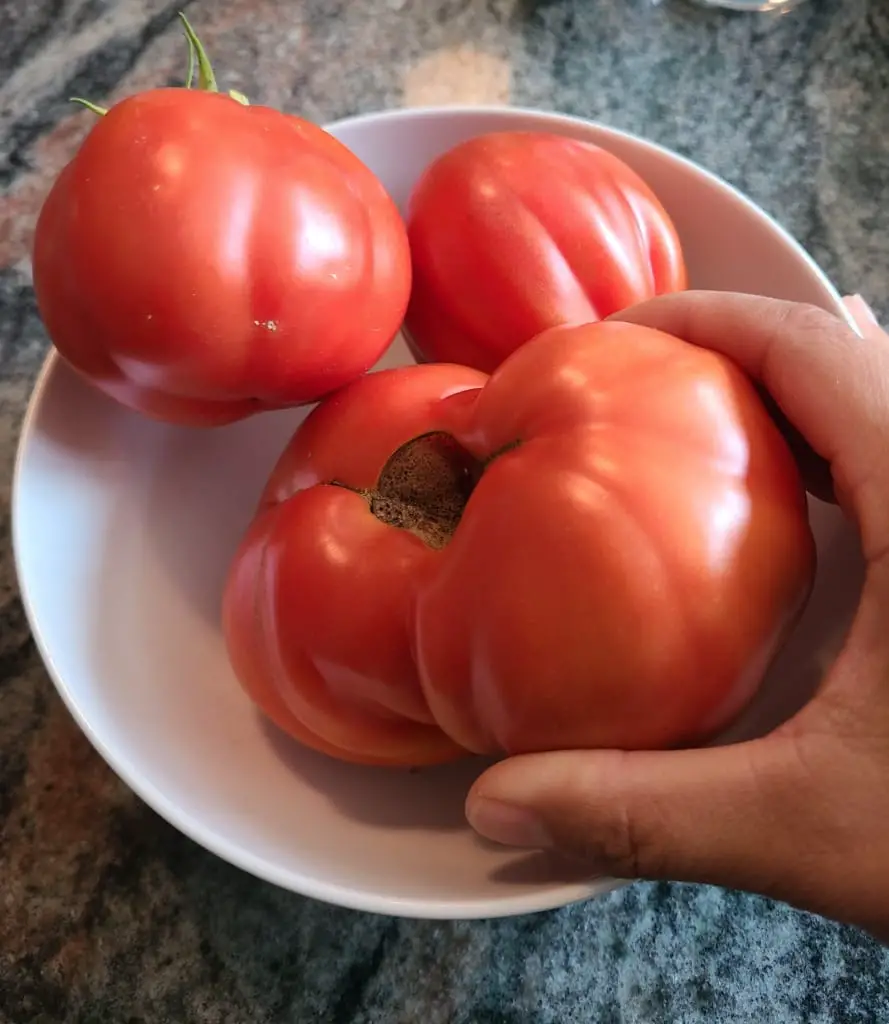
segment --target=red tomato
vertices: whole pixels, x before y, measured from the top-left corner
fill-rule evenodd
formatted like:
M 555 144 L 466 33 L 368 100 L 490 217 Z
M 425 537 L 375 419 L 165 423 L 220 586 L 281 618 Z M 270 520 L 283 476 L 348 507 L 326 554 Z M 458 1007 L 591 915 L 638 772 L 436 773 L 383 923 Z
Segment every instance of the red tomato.
M 422 176 L 409 202 L 408 221 L 414 280 L 406 323 L 414 353 L 422 359 L 463 363 L 490 372 L 515 349 L 551 326 L 597 321 L 641 301 L 687 287 L 686 271 L 677 233 L 665 210 L 648 186 L 620 159 L 596 146 L 559 136 L 539 133 L 493 133 L 461 143 L 434 162 Z
M 99 120 L 51 190 L 39 216 L 34 247 L 34 282 L 41 315 L 56 349 L 80 372 L 118 401 L 152 417 L 185 424 L 210 425 L 233 421 L 263 409 L 314 401 L 359 376 L 376 362 L 400 327 L 410 290 L 410 260 L 405 229 L 396 207 L 372 172 L 330 134 L 306 121 L 262 106 L 246 106 L 221 93 L 171 88 L 144 92 L 118 104 Z
M 297 432 L 272 473 L 255 519 L 234 561 L 224 598 L 224 628 L 233 665 L 248 693 L 279 726 L 310 746 L 347 760 L 394 764 L 433 762 L 469 752 L 512 753 L 567 747 L 656 748 L 701 741 L 728 724 L 748 701 L 807 598 L 815 565 L 803 487 L 791 454 L 748 379 L 724 358 L 647 328 L 611 323 L 552 329 L 513 354 L 490 379 L 467 368 L 435 364 L 371 373 L 316 408 Z

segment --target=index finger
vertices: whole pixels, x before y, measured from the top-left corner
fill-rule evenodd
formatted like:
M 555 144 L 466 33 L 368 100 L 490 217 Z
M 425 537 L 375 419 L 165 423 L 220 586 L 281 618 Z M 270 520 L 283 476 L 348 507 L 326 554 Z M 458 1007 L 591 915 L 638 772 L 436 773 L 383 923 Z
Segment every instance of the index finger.
M 878 472 L 881 453 L 889 442 L 889 339 L 864 339 L 837 317 L 817 307 L 757 296 L 721 292 L 687 291 L 658 298 L 613 315 L 612 319 L 653 327 L 728 356 L 766 389 L 778 423 L 801 462 L 814 494 L 830 481 L 825 462 L 831 466 L 833 479 L 845 493 L 855 493 Z

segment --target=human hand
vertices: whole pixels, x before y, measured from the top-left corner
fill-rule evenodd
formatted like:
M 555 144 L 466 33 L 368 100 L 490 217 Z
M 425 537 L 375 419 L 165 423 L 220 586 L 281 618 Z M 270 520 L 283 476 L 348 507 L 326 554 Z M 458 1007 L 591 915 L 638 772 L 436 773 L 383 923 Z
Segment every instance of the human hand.
M 795 447 L 810 485 L 827 466 L 833 494 L 859 532 L 867 569 L 860 605 L 842 651 L 811 702 L 784 725 L 763 738 L 727 746 L 664 752 L 568 751 L 512 757 L 490 768 L 474 785 L 467 799 L 467 819 L 482 836 L 514 846 L 555 849 L 586 861 L 595 871 L 623 878 L 668 879 L 716 884 L 761 893 L 867 929 L 889 942 L 889 340 L 860 298 L 846 300 L 863 337 L 823 310 L 763 298 L 719 293 L 687 292 L 656 299 L 613 317 L 661 329 L 728 355 L 763 385 L 797 433 Z

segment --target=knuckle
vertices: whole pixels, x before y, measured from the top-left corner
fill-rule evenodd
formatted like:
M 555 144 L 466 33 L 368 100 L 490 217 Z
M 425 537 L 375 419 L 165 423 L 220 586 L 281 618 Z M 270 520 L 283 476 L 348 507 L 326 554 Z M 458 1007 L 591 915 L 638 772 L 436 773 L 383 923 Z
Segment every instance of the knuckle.
M 591 788 L 589 802 L 582 816 L 587 826 L 581 829 L 579 841 L 574 843 L 575 852 L 583 861 L 592 865 L 598 871 L 620 878 L 664 878 L 667 866 L 663 851 L 657 839 L 658 831 L 653 807 L 640 806 L 638 798 L 632 802 L 621 798 L 619 779 L 622 773 L 624 757 L 617 757 L 602 780 L 602 791 L 612 794 L 605 805 L 598 804 L 595 798 L 595 788 Z M 609 777 L 615 784 L 609 784 Z
M 795 303 L 787 305 L 785 314 L 784 327 L 802 335 L 819 334 L 832 334 L 848 330 L 845 324 L 834 314 L 812 303 Z
M 582 856 L 599 870 L 620 878 L 639 878 L 649 875 L 649 861 L 632 818 L 624 809 L 620 809 L 607 818 L 598 820 L 585 839 Z
M 775 317 L 771 327 L 771 343 L 767 349 L 763 374 L 768 377 L 774 372 L 779 372 L 779 365 L 787 362 L 788 355 L 810 350 L 813 345 L 822 345 L 827 341 L 832 342 L 848 333 L 849 329 L 833 314 L 814 304 L 804 303 L 782 302 L 775 305 Z

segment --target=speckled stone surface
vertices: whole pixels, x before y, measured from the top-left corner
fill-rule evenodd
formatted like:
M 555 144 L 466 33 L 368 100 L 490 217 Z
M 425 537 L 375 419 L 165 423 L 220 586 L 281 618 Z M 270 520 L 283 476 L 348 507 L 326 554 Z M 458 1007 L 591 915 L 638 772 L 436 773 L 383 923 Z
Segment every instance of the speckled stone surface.
M 225 85 L 317 120 L 388 106 L 448 102 L 505 102 L 561 109 L 636 131 L 689 155 L 747 191 L 800 238 L 844 291 L 860 291 L 889 315 L 889 6 L 882 0 L 812 0 L 782 19 L 705 13 L 668 0 L 285 0 L 6 0 L 0 3 L 0 572 L 0 1024 L 125 1022 L 446 1024 L 687 1024 L 876 1022 L 889 1020 L 889 954 L 858 933 L 757 898 L 692 886 L 637 885 L 587 905 L 513 921 L 451 924 L 395 921 L 343 911 L 292 896 L 240 873 L 182 838 L 131 795 L 96 756 L 62 709 L 34 650 L 18 600 L 8 538 L 8 493 L 18 425 L 46 346 L 30 290 L 28 248 L 36 212 L 49 184 L 90 124 L 65 101 L 73 93 L 104 102 L 181 75 L 183 48 L 174 13 L 183 6 L 203 36 Z

